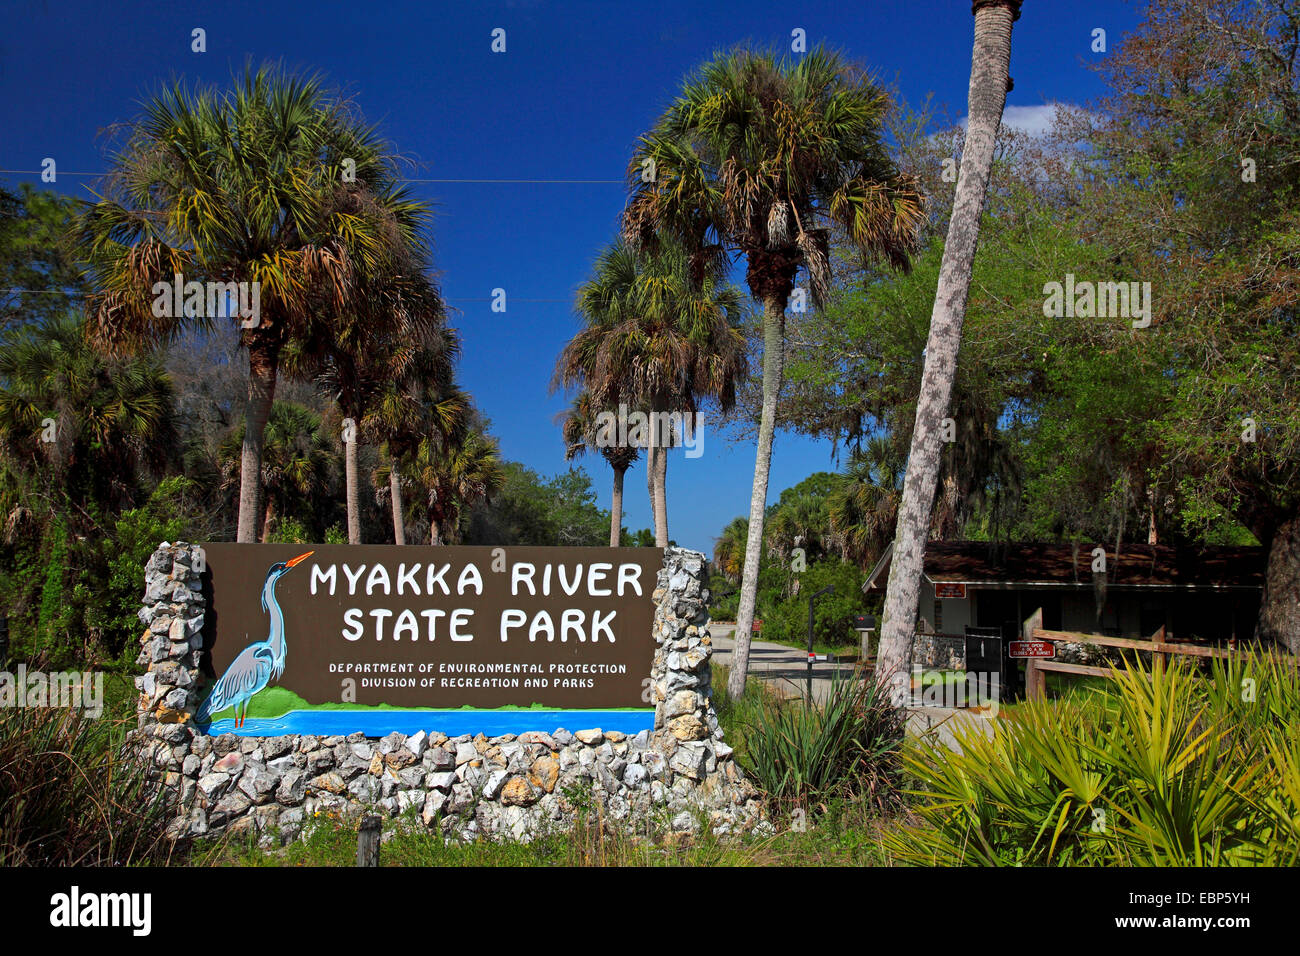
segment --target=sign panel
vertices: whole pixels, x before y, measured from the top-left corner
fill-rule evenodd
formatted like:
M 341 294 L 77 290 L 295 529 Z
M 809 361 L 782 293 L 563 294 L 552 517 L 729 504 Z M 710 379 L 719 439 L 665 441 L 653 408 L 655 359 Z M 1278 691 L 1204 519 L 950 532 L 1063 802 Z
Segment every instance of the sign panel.
M 1012 658 L 1054 658 L 1056 651 L 1055 643 L 1050 641 L 1011 641 L 1008 645 L 1008 655 Z
M 497 734 L 601 727 L 633 733 L 652 726 L 653 710 L 643 698 L 654 655 L 652 594 L 664 552 L 651 548 L 446 547 L 247 544 L 205 544 L 205 647 L 212 672 L 195 719 L 211 733 L 233 732 L 257 737 L 290 733 L 383 735 L 393 731 Z
M 940 582 L 935 584 L 935 594 L 936 598 L 954 599 L 964 599 L 967 597 L 966 586 L 964 582 L 955 583 L 953 582 Z

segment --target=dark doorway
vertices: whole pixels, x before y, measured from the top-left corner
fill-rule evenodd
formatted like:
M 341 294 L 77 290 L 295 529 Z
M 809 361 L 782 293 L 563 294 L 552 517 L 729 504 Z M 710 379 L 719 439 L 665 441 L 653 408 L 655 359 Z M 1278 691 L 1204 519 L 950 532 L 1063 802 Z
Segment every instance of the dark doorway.
M 967 634 L 996 635 L 1000 637 L 1001 662 L 999 669 L 1003 700 L 1019 697 L 1021 681 L 1018 661 L 1007 656 L 1009 642 L 1020 638 L 1019 604 L 1017 591 L 983 590 L 978 593 L 976 612 L 976 627 L 967 629 Z

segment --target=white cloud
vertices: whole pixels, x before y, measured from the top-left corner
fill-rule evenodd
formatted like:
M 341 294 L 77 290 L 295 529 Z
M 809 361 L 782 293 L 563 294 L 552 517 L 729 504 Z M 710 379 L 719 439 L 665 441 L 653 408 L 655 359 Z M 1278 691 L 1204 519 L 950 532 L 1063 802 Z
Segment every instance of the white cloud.
M 1037 106 L 1009 106 L 1005 108 L 1002 121 L 1004 125 L 1021 131 L 1032 137 L 1040 136 L 1049 131 L 1054 123 L 1056 104 L 1045 104 Z
M 1050 103 L 1034 106 L 1005 106 L 1003 114 L 1002 125 L 1018 130 L 1032 137 L 1042 136 L 1050 130 L 1054 121 L 1057 104 Z M 964 129 L 968 118 L 962 117 L 958 125 Z

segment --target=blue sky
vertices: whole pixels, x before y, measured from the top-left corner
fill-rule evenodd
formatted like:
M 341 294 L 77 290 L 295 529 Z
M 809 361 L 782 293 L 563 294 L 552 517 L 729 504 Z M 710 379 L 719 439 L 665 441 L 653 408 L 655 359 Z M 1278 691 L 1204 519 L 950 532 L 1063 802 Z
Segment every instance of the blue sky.
M 221 84 L 246 60 L 280 60 L 290 68 L 321 72 L 347 92 L 404 156 L 416 162 L 410 175 L 424 179 L 615 180 L 583 183 L 422 183 L 415 188 L 435 206 L 436 264 L 465 347 L 459 376 L 492 423 L 505 456 L 548 474 L 566 467 L 555 417 L 566 398 L 547 393 L 555 356 L 576 327 L 571 300 L 600 247 L 613 237 L 625 194 L 620 182 L 636 138 L 671 100 L 685 75 L 719 49 L 743 42 L 789 49 L 792 29 L 803 28 L 809 43 L 834 46 L 918 103 L 931 93 L 953 119 L 965 115 L 972 28 L 969 0 L 860 0 L 852 4 L 751 2 L 562 3 L 320 2 L 120 3 L 7 1 L 0 22 L 0 170 L 32 170 L 53 156 L 61 174 L 53 189 L 84 197 L 88 178 L 70 175 L 105 170 L 103 128 L 136 115 L 138 99 L 171 75 Z M 1086 103 L 1101 93 L 1099 78 L 1089 68 L 1093 29 L 1104 28 L 1112 48 L 1138 20 L 1131 3 L 1028 0 L 1014 33 L 1008 120 L 1031 127 L 1041 123 L 1053 101 Z M 678 543 L 707 551 L 724 523 L 749 510 L 753 445 L 730 442 L 706 424 L 704 455 L 692 461 L 672 452 L 668 472 L 669 530 Z M 830 443 L 777 434 L 769 501 L 813 471 L 832 468 Z M 629 473 L 625 521 L 632 529 L 651 525 L 642 464 Z M 585 462 L 606 507 L 611 473 L 600 461 Z M 507 290 L 508 312 L 492 313 L 488 299 L 496 287 Z M 191 52 L 191 30 L 205 29 L 207 52 Z M 506 30 L 506 53 L 491 53 L 491 32 Z M 8 186 L 39 177 L 0 173 Z

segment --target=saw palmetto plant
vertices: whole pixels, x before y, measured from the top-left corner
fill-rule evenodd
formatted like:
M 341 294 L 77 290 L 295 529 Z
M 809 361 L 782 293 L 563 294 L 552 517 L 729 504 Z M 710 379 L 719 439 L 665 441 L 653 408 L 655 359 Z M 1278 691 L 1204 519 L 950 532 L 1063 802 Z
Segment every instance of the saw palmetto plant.
M 1136 660 L 1126 662 L 1103 688 L 1073 692 L 1060 700 L 1019 703 L 994 724 L 991 735 L 969 728 L 957 732 L 958 753 L 937 742 L 922 741 L 903 756 L 914 780 L 913 809 L 921 821 L 890 832 L 885 843 L 896 861 L 920 865 L 1109 865 L 1148 866 L 1294 865 L 1300 853 L 1296 837 L 1300 815 L 1300 763 L 1294 744 L 1300 725 L 1295 702 L 1300 699 L 1300 675 L 1288 659 L 1265 656 L 1212 668 L 1203 676 L 1184 663 L 1149 668 Z M 1284 700 L 1284 715 L 1273 708 Z

